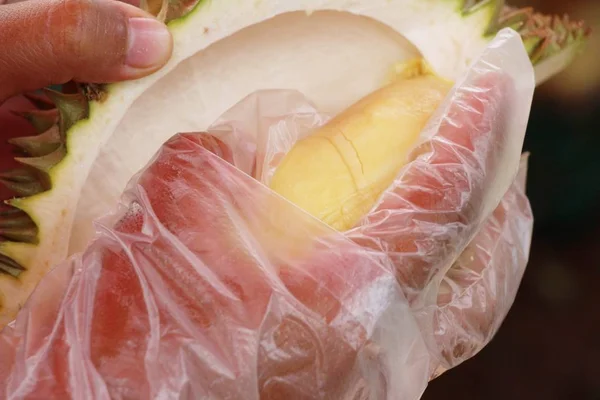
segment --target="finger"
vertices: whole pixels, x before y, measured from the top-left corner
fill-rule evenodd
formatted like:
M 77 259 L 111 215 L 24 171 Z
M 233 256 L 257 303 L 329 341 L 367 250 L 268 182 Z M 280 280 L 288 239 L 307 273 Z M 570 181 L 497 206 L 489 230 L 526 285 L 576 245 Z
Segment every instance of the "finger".
M 455 366 L 472 357 L 488 343 L 498 330 L 513 303 L 528 260 L 529 250 L 533 226 L 533 218 L 529 202 L 525 194 L 526 158 L 524 157 L 517 178 L 492 215 L 485 223 L 481 230 L 450 269 L 441 284 L 438 299 L 438 308 L 434 314 L 434 333 L 437 349 L 435 357 L 438 368 L 436 375 Z
M 172 51 L 172 39 L 166 27 L 147 13 L 133 6 L 121 2 L 109 0 L 41 0 L 22 2 L 0 6 L 0 46 L 2 50 L 0 57 L 0 102 L 17 93 L 71 80 L 105 83 L 142 77 L 155 71 L 166 63 Z
M 501 161 L 511 146 L 507 143 L 514 139 L 505 128 L 504 120 L 511 100 L 512 83 L 509 77 L 499 72 L 488 72 L 461 86 L 453 95 L 435 134 L 416 149 L 414 158 L 372 211 L 349 235 L 358 243 L 387 253 L 394 262 L 398 278 L 405 288 L 409 300 L 413 300 L 442 268 L 447 266 L 454 254 L 458 255 L 478 228 L 479 220 L 486 217 L 485 207 L 494 202 L 493 197 L 499 185 Z

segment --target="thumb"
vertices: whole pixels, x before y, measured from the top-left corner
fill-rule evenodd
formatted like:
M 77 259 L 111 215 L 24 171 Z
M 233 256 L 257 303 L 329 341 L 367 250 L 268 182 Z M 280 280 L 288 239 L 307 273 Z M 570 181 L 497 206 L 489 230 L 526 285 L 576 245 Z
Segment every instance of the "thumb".
M 0 102 L 11 96 L 27 90 L 32 90 L 52 84 L 60 84 L 73 80 L 100 83 L 105 83 L 142 77 L 155 71 L 166 63 L 172 52 L 172 39 L 166 27 L 147 13 L 131 5 L 111 0 L 42 0 L 21 2 L 0 6 Z

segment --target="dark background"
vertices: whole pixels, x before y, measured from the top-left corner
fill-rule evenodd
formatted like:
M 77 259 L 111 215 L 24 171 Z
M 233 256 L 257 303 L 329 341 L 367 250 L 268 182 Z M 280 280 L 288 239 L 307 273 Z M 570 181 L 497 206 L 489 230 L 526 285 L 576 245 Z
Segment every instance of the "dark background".
M 561 15 L 567 13 L 575 19 L 584 19 L 594 30 L 586 51 L 568 70 L 539 87 L 535 96 L 525 147 L 531 153 L 528 183 L 528 190 L 535 217 L 535 228 L 529 265 L 515 303 L 504 324 L 491 344 L 475 357 L 432 382 L 424 395 L 423 400 L 481 399 L 493 400 L 600 400 L 600 0 L 512 0 L 510 5 L 521 6 L 531 5 L 541 12 Z

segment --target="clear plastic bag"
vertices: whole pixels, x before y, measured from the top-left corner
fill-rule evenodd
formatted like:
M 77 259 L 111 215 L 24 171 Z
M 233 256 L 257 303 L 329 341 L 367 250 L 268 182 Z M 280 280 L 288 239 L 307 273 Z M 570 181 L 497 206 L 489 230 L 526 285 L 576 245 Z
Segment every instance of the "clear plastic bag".
M 525 160 L 520 154 L 534 87 L 533 71 L 518 34 L 504 29 L 456 86 L 426 128 L 411 160 L 369 215 L 349 232 L 336 232 L 272 192 L 266 185 L 279 161 L 296 141 L 327 120 L 298 92 L 277 90 L 255 93 L 228 111 L 207 133 L 178 134 L 163 146 L 146 168 L 133 178 L 117 211 L 97 224 L 97 237 L 83 254 L 79 254 L 50 271 L 19 315 L 0 335 L 0 392 L 8 399 L 50 398 L 97 399 L 419 399 L 431 378 L 472 356 L 490 340 L 510 308 L 527 261 L 533 219 L 524 192 Z

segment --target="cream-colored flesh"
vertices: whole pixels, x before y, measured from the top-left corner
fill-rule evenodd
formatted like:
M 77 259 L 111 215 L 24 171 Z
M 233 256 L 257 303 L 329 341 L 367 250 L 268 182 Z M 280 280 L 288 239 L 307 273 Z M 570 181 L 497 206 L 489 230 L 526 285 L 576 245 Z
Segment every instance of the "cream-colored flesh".
M 297 89 L 310 98 L 323 111 L 336 113 L 385 84 L 394 63 L 416 57 L 419 53 L 408 41 L 390 28 L 363 17 L 335 12 L 321 12 L 308 16 L 304 13 L 286 14 L 249 28 L 218 43 L 185 61 L 155 85 L 135 102 L 101 153 L 92 170 L 78 206 L 71 243 L 70 252 L 82 250 L 94 233 L 93 220 L 109 211 L 115 204 L 131 176 L 144 166 L 164 141 L 177 132 L 204 130 L 225 111 L 250 93 L 262 89 Z
M 230 2 L 206 2 L 191 16 L 192 20 L 173 27 L 177 50 L 188 55 L 178 57 L 187 59 L 165 74 L 136 100 L 101 151 L 84 186 L 77 207 L 69 247 L 69 254 L 83 250 L 94 234 L 93 221 L 110 211 L 114 207 L 131 176 L 142 168 L 165 140 L 179 132 L 205 130 L 218 116 L 250 93 L 263 89 L 298 89 L 324 111 L 336 113 L 385 84 L 394 63 L 413 58 L 420 52 L 442 76 L 452 79 L 461 73 L 487 42 L 481 34 L 489 22 L 491 10 L 485 9 L 465 19 L 458 11 L 460 0 L 372 0 L 368 2 L 308 0 L 299 2 L 249 1 L 234 0 Z M 226 36 L 222 27 L 242 25 L 264 20 Z M 201 41 L 216 42 L 203 50 Z M 186 29 L 195 24 L 193 35 Z M 223 35 L 222 40 L 216 41 L 213 35 Z

